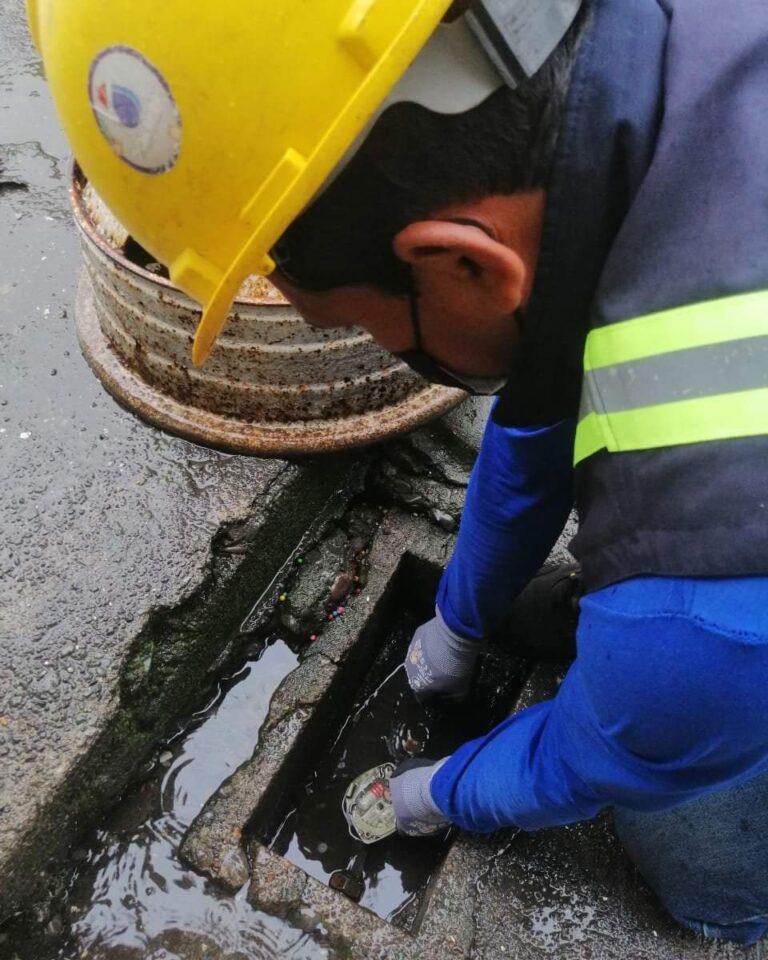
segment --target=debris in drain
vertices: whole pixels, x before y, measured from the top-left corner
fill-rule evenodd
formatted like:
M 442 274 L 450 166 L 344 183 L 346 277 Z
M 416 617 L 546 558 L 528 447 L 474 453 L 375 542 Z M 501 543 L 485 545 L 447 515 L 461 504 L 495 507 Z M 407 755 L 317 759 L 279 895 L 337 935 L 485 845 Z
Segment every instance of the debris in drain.
M 352 566 L 348 536 L 342 529 L 335 528 L 303 558 L 298 558 L 296 562 L 298 568 L 295 580 L 281 596 L 280 625 L 298 639 L 318 631 L 322 623 L 337 618 L 332 615 L 338 610 L 338 604 L 330 600 L 331 589 L 341 573 L 347 572 Z
M 270 632 L 277 632 L 298 652 L 317 640 L 327 624 L 343 617 L 348 611 L 351 600 L 360 594 L 367 574 L 365 567 L 368 546 L 380 519 L 380 512 L 363 503 L 352 505 L 348 516 L 336 518 L 325 526 L 322 534 L 303 544 L 305 552 L 290 559 L 290 570 L 286 570 L 285 576 L 271 586 L 268 602 L 275 605 L 265 616 L 267 605 L 263 598 L 241 625 L 240 632 L 244 637 L 267 627 Z M 240 548 L 241 536 L 232 536 L 222 549 L 231 554 Z
M 342 572 L 335 580 L 330 593 L 330 602 L 337 604 L 342 602 L 348 597 L 352 590 L 355 582 L 356 577 L 346 572 Z
M 329 886 L 338 892 L 342 893 L 355 902 L 359 904 L 365 890 L 364 873 L 368 853 L 367 849 L 363 849 L 357 855 L 352 865 L 346 870 L 339 870 L 332 874 L 329 881 Z
M 394 764 L 388 763 L 370 769 L 353 780 L 344 796 L 342 809 L 353 836 L 366 844 L 375 843 L 393 834 L 396 829 L 395 816 L 390 794 L 389 781 L 395 769 Z
M 403 752 L 410 757 L 420 756 L 426 748 L 429 737 L 429 732 L 427 727 L 423 724 L 418 723 L 411 726 L 402 725 L 397 733 L 398 743 Z
M 359 902 L 362 897 L 364 890 L 364 883 L 359 877 L 355 877 L 343 871 L 338 871 L 331 875 L 329 882 L 329 886 L 333 889 L 344 894 L 355 902 Z
M 364 503 L 358 503 L 303 555 L 295 558 L 293 575 L 281 588 L 277 598 L 279 606 L 275 613 L 277 628 L 283 632 L 288 631 L 290 641 L 299 646 L 317 638 L 326 624 L 336 621 L 347 613 L 349 599 L 360 594 L 366 579 L 366 559 L 368 546 L 381 520 L 381 512 Z

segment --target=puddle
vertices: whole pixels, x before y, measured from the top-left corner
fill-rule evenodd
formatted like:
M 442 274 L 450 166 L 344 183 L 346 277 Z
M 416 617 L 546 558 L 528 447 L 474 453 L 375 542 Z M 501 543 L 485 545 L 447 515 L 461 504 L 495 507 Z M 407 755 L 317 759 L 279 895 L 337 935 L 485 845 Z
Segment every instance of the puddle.
M 71 884 L 64 912 L 53 922 L 69 927 L 66 942 L 46 954 L 18 947 L 19 957 L 37 960 L 219 960 L 265 960 L 277 957 L 312 960 L 329 955 L 308 935 L 249 906 L 244 890 L 234 897 L 227 896 L 179 862 L 177 852 L 185 831 L 207 800 L 253 751 L 274 690 L 297 663 L 297 656 L 280 639 L 267 646 L 258 661 L 251 662 L 220 688 L 215 699 L 160 756 L 161 773 L 128 794 L 87 846 L 76 852 L 79 863 Z
M 276 854 L 282 855 L 316 879 L 327 885 L 335 872 L 344 870 L 351 879 L 350 887 L 364 886 L 359 903 L 379 916 L 409 930 L 418 919 L 420 896 L 449 848 L 450 834 L 418 840 L 394 836 L 368 847 L 351 836 L 342 812 L 342 800 L 349 783 L 358 775 L 376 765 L 390 761 L 396 764 L 414 754 L 437 760 L 453 752 L 457 746 L 491 726 L 493 719 L 487 708 L 493 698 L 478 696 L 483 708 L 443 710 L 426 709 L 419 704 L 408 687 L 405 672 L 401 665 L 402 657 L 419 619 L 401 616 L 388 635 L 385 652 L 378 659 L 342 728 L 323 751 L 323 759 L 310 773 L 281 823 L 267 833 L 266 842 Z

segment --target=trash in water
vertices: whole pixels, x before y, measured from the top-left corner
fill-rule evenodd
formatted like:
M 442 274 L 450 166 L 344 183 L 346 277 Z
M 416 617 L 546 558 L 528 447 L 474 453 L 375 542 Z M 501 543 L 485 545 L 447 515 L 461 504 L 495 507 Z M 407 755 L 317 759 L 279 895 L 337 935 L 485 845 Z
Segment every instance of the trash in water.
M 366 844 L 376 843 L 396 832 L 396 820 L 390 794 L 389 781 L 395 769 L 393 764 L 387 763 L 373 768 L 358 776 L 350 785 L 343 799 L 343 812 L 353 836 Z
M 397 748 L 399 749 L 409 757 L 415 757 L 423 754 L 427 746 L 429 738 L 429 730 L 425 723 L 416 723 L 411 725 L 403 724 L 397 732 Z
M 344 871 L 337 871 L 330 876 L 329 885 L 332 889 L 342 893 L 355 902 L 359 903 L 365 890 L 364 874 L 365 866 L 368 855 L 368 850 L 364 849 L 358 855 L 349 869 Z

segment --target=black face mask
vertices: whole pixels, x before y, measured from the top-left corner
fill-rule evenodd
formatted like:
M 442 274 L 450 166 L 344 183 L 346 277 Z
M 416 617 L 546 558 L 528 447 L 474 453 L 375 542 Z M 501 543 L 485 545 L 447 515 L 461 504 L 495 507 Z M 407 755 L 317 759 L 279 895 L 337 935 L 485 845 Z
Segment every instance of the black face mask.
M 331 253 L 335 248 L 332 244 L 321 257 L 297 228 L 288 231 L 273 249 L 271 255 L 285 278 L 297 288 L 313 292 L 319 292 L 356 283 L 380 283 L 369 279 L 371 268 L 359 251 L 360 262 L 346 249 L 335 261 Z M 464 391 L 472 395 L 493 395 L 501 391 L 506 384 L 507 378 L 460 377 L 446 370 L 423 349 L 418 306 L 418 296 L 412 274 L 407 266 L 392 255 L 392 259 L 400 273 L 396 286 L 408 288 L 414 348 L 394 354 L 428 382 Z M 477 222 L 452 217 L 450 222 L 465 223 L 478 226 Z M 375 258 L 377 269 L 382 270 L 381 256 Z
M 415 348 L 394 354 L 428 382 L 462 390 L 474 396 L 498 394 L 506 385 L 508 377 L 487 378 L 479 377 L 463 377 L 453 374 L 445 369 L 423 349 L 418 306 L 418 294 L 413 283 L 409 292 L 410 314 Z

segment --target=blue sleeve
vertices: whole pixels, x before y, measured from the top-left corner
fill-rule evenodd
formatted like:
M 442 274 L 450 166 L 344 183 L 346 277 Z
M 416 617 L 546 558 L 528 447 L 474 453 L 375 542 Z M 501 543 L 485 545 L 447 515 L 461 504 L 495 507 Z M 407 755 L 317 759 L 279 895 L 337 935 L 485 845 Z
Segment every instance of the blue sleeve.
M 491 413 L 469 485 L 456 548 L 443 576 L 438 593 L 437 605 L 449 627 L 461 636 L 479 640 L 491 634 L 503 619 L 514 599 L 542 565 L 563 528 L 573 504 L 573 470 L 572 465 L 575 422 L 571 420 L 540 428 L 517 428 L 498 426 Z
M 660 810 L 764 773 L 768 766 L 768 684 L 768 615 L 764 612 L 768 578 L 735 578 L 729 581 L 644 577 L 627 580 L 582 598 L 577 657 L 555 697 L 512 716 L 487 735 L 461 746 L 435 774 L 431 786 L 434 802 L 456 825 L 484 833 L 512 824 L 528 831 L 591 818 L 608 805 L 643 811 Z
M 574 704 L 568 703 L 570 673 L 558 696 L 513 715 L 484 737 L 466 744 L 457 750 L 434 776 L 431 786 L 434 801 L 450 820 L 463 829 L 478 832 L 491 832 L 504 827 L 516 826 L 525 830 L 556 826 L 592 818 L 609 802 L 580 777 L 575 768 L 590 744 L 589 738 L 581 737 L 579 727 L 569 727 L 568 716 Z

